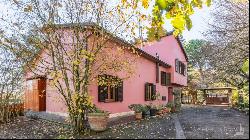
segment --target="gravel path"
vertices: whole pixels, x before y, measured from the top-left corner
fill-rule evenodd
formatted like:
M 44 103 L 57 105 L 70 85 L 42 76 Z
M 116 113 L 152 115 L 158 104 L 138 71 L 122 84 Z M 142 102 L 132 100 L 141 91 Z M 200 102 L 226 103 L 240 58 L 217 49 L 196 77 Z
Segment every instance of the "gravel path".
M 182 106 L 182 110 L 178 115 L 179 120 L 182 127 L 185 135 L 187 139 L 211 139 L 215 138 L 218 139 L 248 139 L 249 137 L 249 116 L 245 114 L 227 107 L 202 106 L 183 105 L 185 106 Z
M 177 115 L 173 115 L 173 117 L 172 117 L 174 120 L 176 132 L 176 139 L 186 139 L 185 135 L 184 134 L 183 130 L 181 126 L 178 118 Z

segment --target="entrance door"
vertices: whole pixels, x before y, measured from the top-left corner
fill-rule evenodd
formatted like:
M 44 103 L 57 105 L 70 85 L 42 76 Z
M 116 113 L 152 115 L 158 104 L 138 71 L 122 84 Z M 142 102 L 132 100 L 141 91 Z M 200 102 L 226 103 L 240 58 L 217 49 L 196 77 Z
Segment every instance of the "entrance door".
M 173 87 L 168 87 L 168 102 L 174 101 L 173 100 Z
M 26 81 L 25 98 L 25 110 L 40 111 L 46 111 L 46 79 L 44 78 L 39 78 L 37 79 L 30 79 Z

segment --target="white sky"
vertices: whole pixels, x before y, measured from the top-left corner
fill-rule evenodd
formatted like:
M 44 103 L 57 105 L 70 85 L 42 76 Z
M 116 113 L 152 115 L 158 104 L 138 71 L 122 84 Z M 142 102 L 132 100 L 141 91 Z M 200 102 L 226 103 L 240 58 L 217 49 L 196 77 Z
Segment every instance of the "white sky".
M 190 31 L 187 30 L 187 29 L 183 32 L 183 36 L 186 41 L 193 39 L 204 39 L 204 35 L 203 37 L 202 32 L 206 31 L 207 27 L 207 23 L 209 19 L 209 13 L 211 9 L 212 8 L 208 7 L 205 6 L 201 9 L 195 9 L 195 13 L 190 17 L 192 21 L 193 25 Z M 166 25 L 168 31 L 173 29 L 170 23 L 170 21 L 167 21 L 165 25 Z
M 209 6 L 209 8 L 205 6 L 203 7 L 205 8 L 201 9 L 195 10 L 195 14 L 191 16 L 192 22 L 193 22 L 193 26 L 191 30 L 189 31 L 187 31 L 187 30 L 183 32 L 183 35 L 186 40 L 194 39 L 199 38 L 204 38 L 202 34 L 202 32 L 206 31 L 208 29 L 207 26 L 208 21 L 210 17 L 209 18 L 209 13 L 211 8 Z
M 191 30 L 190 31 L 186 30 L 183 32 L 183 36 L 186 41 L 190 40 L 191 39 L 200 39 L 204 38 L 202 34 L 206 29 L 207 26 L 206 25 L 207 22 L 209 17 L 209 12 L 211 8 L 205 6 L 201 9 L 195 9 L 195 14 L 191 16 L 192 22 L 193 22 L 193 26 Z M 2 0 L 0 0 L 0 19 L 1 17 L 2 16 L 8 14 L 11 19 L 11 15 L 13 15 L 14 14 L 10 12 L 12 11 L 7 10 L 10 9 L 4 4 Z M 171 27 L 170 21 L 167 21 L 165 25 L 166 29 L 169 31 L 173 30 L 172 29 L 172 25 Z M 0 24 L 1 26 L 1 22 Z

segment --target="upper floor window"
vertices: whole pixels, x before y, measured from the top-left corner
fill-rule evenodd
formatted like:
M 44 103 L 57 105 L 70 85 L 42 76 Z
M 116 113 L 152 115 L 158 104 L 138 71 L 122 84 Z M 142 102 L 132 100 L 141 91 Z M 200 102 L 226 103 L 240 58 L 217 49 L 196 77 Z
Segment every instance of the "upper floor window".
M 171 84 L 171 73 L 167 73 L 163 71 L 161 71 L 161 85 L 166 86 Z
M 167 83 L 166 78 L 166 72 L 161 71 L 161 85 L 166 86 Z
M 123 84 L 122 80 L 117 77 L 109 75 L 99 75 L 98 78 L 98 101 L 101 102 L 113 102 L 122 101 L 123 99 Z
M 186 65 L 182 62 L 177 59 L 175 61 L 175 70 L 176 72 L 181 74 L 185 76 L 186 74 Z

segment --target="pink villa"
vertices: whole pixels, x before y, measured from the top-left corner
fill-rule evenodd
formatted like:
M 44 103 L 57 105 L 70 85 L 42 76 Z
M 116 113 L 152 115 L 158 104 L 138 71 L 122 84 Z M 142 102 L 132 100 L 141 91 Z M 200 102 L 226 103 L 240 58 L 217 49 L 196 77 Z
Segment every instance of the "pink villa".
M 98 86 L 96 82 L 89 86 L 89 94 L 93 97 L 93 101 L 96 106 L 113 114 L 110 115 L 120 115 L 132 113 L 128 106 L 132 104 L 141 104 L 158 103 L 159 100 L 153 100 L 152 96 L 160 92 L 160 104 L 165 104 L 173 100 L 173 91 L 182 87 L 187 86 L 187 56 L 181 43 L 178 37 L 174 37 L 172 34 L 168 34 L 164 37 L 162 37 L 159 41 L 151 42 L 150 45 L 146 45 L 141 48 L 137 47 L 137 51 L 142 55 L 138 58 L 134 75 L 128 79 L 124 80 L 122 86 L 114 93 L 109 92 L 112 90 L 105 90 L 104 87 Z M 67 115 L 67 108 L 64 102 L 58 93 L 48 84 L 50 79 L 43 72 L 38 75 L 34 75 L 31 71 L 26 71 L 25 76 L 26 80 L 25 85 L 25 109 L 30 109 L 34 111 L 40 111 L 62 115 Z M 133 45 L 121 39 L 116 37 L 115 39 L 111 40 L 110 45 L 115 42 L 119 44 L 125 44 L 129 47 Z M 35 96 L 43 92 L 43 96 Z M 60 101 L 55 101 L 55 98 L 60 99 Z M 46 57 L 42 53 L 40 57 Z M 106 94 L 100 94 L 103 90 Z M 128 51 L 131 55 L 136 55 Z

